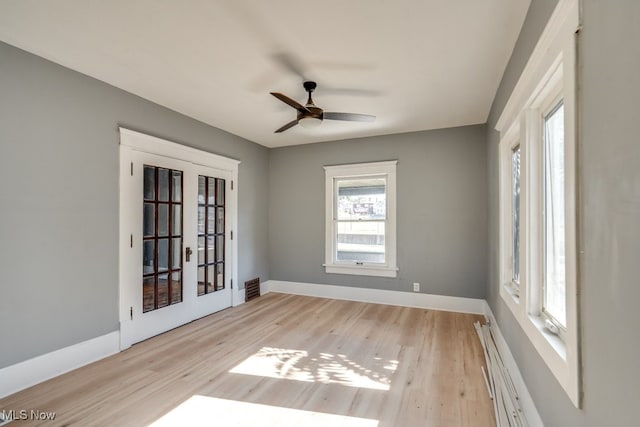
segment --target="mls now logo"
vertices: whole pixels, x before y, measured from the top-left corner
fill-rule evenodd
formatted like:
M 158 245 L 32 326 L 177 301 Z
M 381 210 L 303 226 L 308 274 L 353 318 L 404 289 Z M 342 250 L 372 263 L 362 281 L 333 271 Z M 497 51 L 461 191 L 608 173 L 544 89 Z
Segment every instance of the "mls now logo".
M 50 421 L 55 420 L 56 416 L 56 412 L 33 410 L 0 410 L 0 427 L 14 420 L 46 421 Z

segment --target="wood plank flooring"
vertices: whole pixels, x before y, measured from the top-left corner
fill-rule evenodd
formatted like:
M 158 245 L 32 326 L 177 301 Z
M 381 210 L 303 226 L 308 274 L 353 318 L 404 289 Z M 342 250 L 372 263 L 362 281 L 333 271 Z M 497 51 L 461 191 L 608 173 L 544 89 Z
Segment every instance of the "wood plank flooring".
M 125 351 L 0 400 L 0 410 L 54 411 L 55 421 L 14 421 L 9 425 L 80 426 L 198 425 L 297 426 L 361 426 L 365 427 L 432 426 L 495 426 L 493 410 L 481 372 L 485 359 L 473 325 L 481 316 L 455 313 L 270 293 L 235 308 L 217 313 L 138 344 Z

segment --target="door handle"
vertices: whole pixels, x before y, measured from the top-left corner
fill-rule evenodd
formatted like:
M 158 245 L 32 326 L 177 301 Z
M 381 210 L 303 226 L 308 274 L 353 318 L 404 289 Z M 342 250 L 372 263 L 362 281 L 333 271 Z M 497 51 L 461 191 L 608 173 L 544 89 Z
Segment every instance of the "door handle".
M 193 252 L 191 248 L 189 247 L 187 247 L 185 252 L 186 256 L 186 262 L 190 262 L 190 258 Z

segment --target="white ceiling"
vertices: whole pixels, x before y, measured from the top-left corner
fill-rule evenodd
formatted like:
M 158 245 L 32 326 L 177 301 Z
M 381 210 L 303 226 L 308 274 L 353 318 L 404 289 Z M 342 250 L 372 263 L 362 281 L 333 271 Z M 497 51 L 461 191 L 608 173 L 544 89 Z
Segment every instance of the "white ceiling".
M 531 0 L 330 0 L 311 2 L 296 0 L 106 0 L 1 0 L 0 5 L 0 36 L 1 40 L 202 121 L 265 146 L 272 147 L 484 123 Z M 304 72 L 304 77 L 319 82 L 313 101 L 326 111 L 351 112 L 377 115 L 375 123 L 326 121 L 317 129 L 305 129 L 298 126 L 278 135 L 272 131 L 295 118 L 295 111 L 270 95 L 270 91 L 282 92 L 304 104 L 305 96 L 301 78 L 277 59 L 285 57 Z

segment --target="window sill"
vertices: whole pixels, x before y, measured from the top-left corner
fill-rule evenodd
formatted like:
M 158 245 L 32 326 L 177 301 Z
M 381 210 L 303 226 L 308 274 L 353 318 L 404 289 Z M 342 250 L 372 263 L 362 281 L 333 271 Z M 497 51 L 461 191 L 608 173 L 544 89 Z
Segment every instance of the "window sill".
M 395 278 L 397 275 L 398 268 L 388 267 L 366 266 L 347 265 L 329 264 L 323 264 L 326 273 L 335 274 L 343 274 L 354 275 L 371 276 Z
M 507 285 L 503 285 L 503 289 L 506 296 L 511 298 L 511 299 L 515 304 L 519 304 L 520 303 L 520 299 L 519 292 L 515 292 L 517 291 L 511 286 Z
M 567 350 L 565 342 L 557 335 L 554 334 L 547 330 L 545 326 L 545 322 L 543 317 L 539 316 L 529 315 L 528 317 L 530 322 L 537 332 L 541 338 L 545 340 L 552 350 L 566 363 L 567 357 Z
M 554 335 L 547 330 L 544 325 L 544 318 L 537 315 L 525 314 L 520 323 L 529 339 L 536 350 L 576 407 L 580 406 L 579 397 L 578 368 L 576 350 L 576 345 L 564 341 L 558 336 Z

